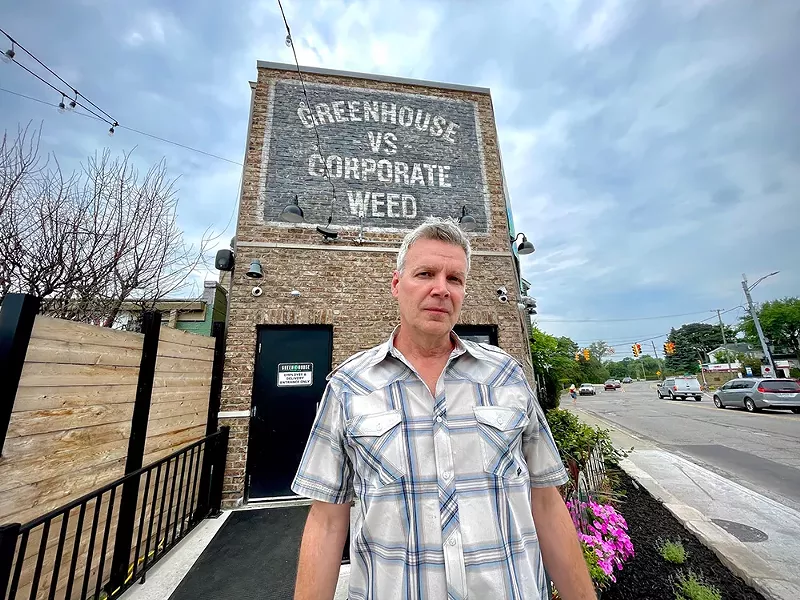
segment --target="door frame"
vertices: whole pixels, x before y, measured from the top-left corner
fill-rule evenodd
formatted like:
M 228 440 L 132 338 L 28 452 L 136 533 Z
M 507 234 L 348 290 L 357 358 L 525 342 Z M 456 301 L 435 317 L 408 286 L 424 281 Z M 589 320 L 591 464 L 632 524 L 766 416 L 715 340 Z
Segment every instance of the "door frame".
M 247 446 L 247 456 L 245 468 L 243 503 L 247 505 L 250 501 L 251 465 L 252 424 L 255 395 L 255 384 L 257 363 L 259 355 L 259 342 L 260 332 L 269 329 L 279 329 L 294 328 L 299 329 L 308 328 L 328 330 L 330 334 L 329 339 L 330 341 L 328 351 L 331 361 L 331 368 L 333 368 L 333 341 L 334 329 L 332 324 L 316 324 L 312 323 L 284 324 L 271 323 L 257 325 L 253 353 L 253 371 L 251 385 L 250 408 L 250 414 L 247 418 L 248 427 Z M 259 503 L 265 502 L 269 503 L 276 502 L 296 501 L 305 502 L 296 495 L 282 496 L 267 500 L 260 498 L 253 500 Z

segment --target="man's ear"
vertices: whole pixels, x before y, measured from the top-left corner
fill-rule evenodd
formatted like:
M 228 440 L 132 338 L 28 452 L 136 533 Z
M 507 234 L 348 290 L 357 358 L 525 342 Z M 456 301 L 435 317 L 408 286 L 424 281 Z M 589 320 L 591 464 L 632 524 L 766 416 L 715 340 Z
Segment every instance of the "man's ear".
M 399 284 L 400 275 L 399 271 L 395 270 L 393 274 L 391 285 L 391 292 L 394 297 L 398 297 L 398 292 L 397 288 L 398 282 Z

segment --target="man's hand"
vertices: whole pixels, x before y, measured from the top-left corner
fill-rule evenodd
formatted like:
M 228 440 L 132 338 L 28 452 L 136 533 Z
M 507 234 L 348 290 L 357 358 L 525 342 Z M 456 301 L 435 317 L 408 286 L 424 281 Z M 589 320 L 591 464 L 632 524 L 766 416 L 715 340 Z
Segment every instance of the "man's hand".
M 564 600 L 596 600 L 596 596 L 571 517 L 556 487 L 531 488 L 532 512 L 544 563 L 558 590 L 560 597 Z
M 305 527 L 301 544 L 294 600 L 331 600 L 334 596 L 343 554 L 343 548 L 348 533 L 351 503 L 335 504 L 316 501 L 312 505 Z

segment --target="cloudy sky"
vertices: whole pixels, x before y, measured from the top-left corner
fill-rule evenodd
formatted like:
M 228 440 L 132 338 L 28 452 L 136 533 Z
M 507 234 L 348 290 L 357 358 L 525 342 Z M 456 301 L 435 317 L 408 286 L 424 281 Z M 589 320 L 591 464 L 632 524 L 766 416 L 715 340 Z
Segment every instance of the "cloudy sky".
M 800 8 L 793 0 L 680 0 L 424 1 L 284 0 L 301 64 L 491 87 L 517 231 L 525 232 L 538 251 L 523 258 L 523 272 L 539 302 L 541 328 L 585 344 L 599 338 L 610 340 L 622 356 L 632 343 L 668 333 L 670 326 L 715 317 L 711 309 L 732 309 L 723 316 L 729 323 L 742 313 L 741 273 L 753 280 L 771 271 L 781 271 L 755 288 L 755 301 L 800 294 L 800 79 L 795 66 L 800 59 Z M 0 122 L 6 131 L 31 121 L 43 124 L 43 149 L 54 153 L 68 170 L 97 149 L 132 150 L 142 166 L 166 157 L 171 174 L 180 177 L 180 224 L 193 240 L 209 227 L 230 238 L 248 118 L 249 81 L 256 76 L 256 60 L 292 61 L 276 0 L 235 2 L 235 10 L 220 10 L 219 2 L 187 1 L 30 0 L 6 4 L 0 15 L 0 26 L 123 125 L 227 158 L 230 163 L 122 129 L 109 139 L 104 124 L 75 115 L 60 115 L 50 106 L 0 91 Z M 60 97 L 14 65 L 0 65 L 0 88 L 56 104 Z

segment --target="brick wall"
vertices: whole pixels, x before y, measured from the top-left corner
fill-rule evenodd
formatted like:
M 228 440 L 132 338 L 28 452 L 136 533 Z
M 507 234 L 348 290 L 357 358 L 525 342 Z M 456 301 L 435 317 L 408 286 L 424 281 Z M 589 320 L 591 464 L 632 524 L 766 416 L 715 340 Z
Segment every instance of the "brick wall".
M 383 228 L 379 219 L 368 219 L 364 236 L 373 243 L 358 245 L 352 241 L 359 231 L 346 211 L 335 214 L 334 225 L 341 226 L 338 240 L 326 244 L 315 230 L 327 208 L 321 202 L 327 182 L 295 176 L 293 188 L 273 181 L 276 176 L 265 177 L 270 165 L 264 154 L 265 128 L 270 135 L 278 130 L 270 104 L 275 82 L 296 79 L 296 72 L 260 68 L 255 86 L 237 233 L 237 269 L 233 274 L 229 296 L 230 307 L 222 404 L 222 411 L 250 410 L 257 326 L 263 324 L 332 324 L 334 366 L 352 354 L 385 341 L 398 320 L 397 307 L 389 289 L 400 240 L 413 223 L 387 222 Z M 516 301 L 516 276 L 510 247 L 506 209 L 491 100 L 488 94 L 310 73 L 303 77 L 313 91 L 315 83 L 440 97 L 460 101 L 477 115 L 473 138 L 481 147 L 463 151 L 483 163 L 472 167 L 472 175 L 464 179 L 453 173 L 453 180 L 471 184 L 473 207 L 484 198 L 487 209 L 478 220 L 484 231 L 473 236 L 474 255 L 461 320 L 465 324 L 498 325 L 499 345 L 526 364 L 527 349 Z M 224 498 L 227 505 L 242 502 L 247 450 L 247 418 L 221 418 L 220 425 L 231 425 L 231 442 L 226 473 Z M 308 222 L 296 225 L 265 221 L 265 215 L 276 214 L 270 204 L 285 202 L 285 189 L 296 189 Z M 439 216 L 459 216 L 453 207 L 458 200 L 458 190 L 444 190 L 445 194 L 420 195 L 420 204 Z M 252 259 L 260 259 L 265 277 L 258 282 L 265 294 L 255 298 L 249 293 L 254 283 L 243 275 Z M 498 303 L 495 289 L 505 285 L 512 296 L 508 304 Z M 342 180 L 336 198 L 348 188 Z M 302 293 L 298 299 L 289 294 L 295 289 Z

